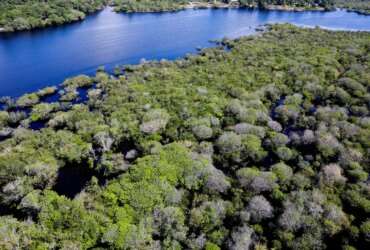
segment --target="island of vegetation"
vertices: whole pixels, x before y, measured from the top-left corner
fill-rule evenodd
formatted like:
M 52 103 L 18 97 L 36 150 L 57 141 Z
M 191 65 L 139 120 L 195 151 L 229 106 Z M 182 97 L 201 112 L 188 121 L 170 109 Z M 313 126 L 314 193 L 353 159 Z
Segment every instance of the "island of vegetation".
M 321 249 L 336 249 L 351 250 L 370 249 L 370 106 L 370 33 L 333 31 L 300 28 L 290 25 L 272 25 L 265 32 L 235 40 L 224 40 L 217 46 L 172 62 L 164 60 L 116 68 L 114 76 L 100 69 L 94 77 L 81 75 L 67 80 L 59 88 L 51 87 L 15 99 L 0 98 L 4 106 L 0 116 L 0 249 L 200 249 L 210 250 Z

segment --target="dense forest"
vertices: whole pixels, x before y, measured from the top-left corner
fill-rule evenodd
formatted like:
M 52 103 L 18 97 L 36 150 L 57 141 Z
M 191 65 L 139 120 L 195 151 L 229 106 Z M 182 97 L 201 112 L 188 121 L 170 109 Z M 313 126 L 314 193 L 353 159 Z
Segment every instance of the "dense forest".
M 233 1 L 229 0 L 221 1 L 215 1 L 201 0 L 197 1 L 181 0 L 115 0 L 113 1 L 116 11 L 129 12 L 140 12 L 163 11 L 171 11 L 189 8 L 205 8 L 242 7 L 264 8 L 267 9 L 274 8 L 281 5 L 282 9 L 292 10 L 319 9 L 317 8 L 329 9 L 333 9 L 333 0 L 241 0 Z
M 54 25 L 58 25 L 84 19 L 87 14 L 91 13 L 103 8 L 107 0 L 0 0 L 0 27 L 1 31 L 8 31 L 27 30 Z
M 2 97 L 3 109 L 0 113 L 0 249 L 204 249 L 208 250 L 321 249 L 370 249 L 370 157 L 370 33 L 332 31 L 298 28 L 291 25 L 273 25 L 263 33 L 234 40 L 224 40 L 216 46 L 175 61 L 144 62 L 136 66 L 117 67 L 113 76 L 101 69 L 92 77 L 82 75 L 66 80 L 59 88 L 51 87 L 14 99 Z
M 157 1 L 149 0 L 139 0 L 141 1 L 133 0 L 114 0 L 113 5 L 115 9 L 115 11 L 120 12 L 145 12 L 168 11 L 174 11 L 178 10 L 185 9 L 189 2 L 188 0 L 155 0 Z M 201 3 L 206 3 L 209 1 L 206 1 L 202 0 Z

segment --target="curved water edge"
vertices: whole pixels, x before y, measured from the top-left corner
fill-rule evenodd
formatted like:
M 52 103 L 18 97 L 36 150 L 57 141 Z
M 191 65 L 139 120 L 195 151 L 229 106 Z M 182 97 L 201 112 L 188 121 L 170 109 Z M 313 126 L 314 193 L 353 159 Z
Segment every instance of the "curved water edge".
M 269 23 L 283 23 L 288 22 L 299 26 L 312 27 L 318 26 L 335 30 L 356 30 L 370 31 L 370 17 L 343 10 L 327 12 L 316 11 L 296 12 L 274 10 L 238 9 L 208 9 L 188 10 L 166 13 L 148 13 L 120 14 L 113 12 L 112 8 L 108 7 L 100 12 L 87 17 L 84 21 L 63 26 L 34 31 L 0 35 L 0 96 L 19 96 L 27 92 L 33 92 L 44 87 L 61 83 L 66 78 L 80 74 L 94 75 L 97 67 L 104 65 L 107 71 L 112 71 L 115 65 L 124 64 L 138 64 L 143 57 L 148 60 L 171 59 L 182 57 L 188 53 L 194 53 L 198 47 L 209 47 L 213 45 L 208 41 L 225 38 L 233 38 L 254 33 L 256 27 Z

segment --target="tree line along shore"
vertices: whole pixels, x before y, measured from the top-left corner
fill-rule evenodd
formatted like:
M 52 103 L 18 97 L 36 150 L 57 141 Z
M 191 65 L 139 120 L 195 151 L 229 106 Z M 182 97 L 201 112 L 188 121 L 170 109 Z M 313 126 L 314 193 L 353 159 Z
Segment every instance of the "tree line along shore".
M 9 32 L 33 29 L 59 25 L 82 20 L 88 15 L 100 10 L 108 5 L 113 6 L 115 11 L 128 13 L 141 12 L 152 12 L 175 11 L 191 8 L 256 8 L 274 10 L 296 11 L 313 10 L 331 10 L 336 7 L 345 8 L 349 10 L 364 14 L 369 14 L 370 6 L 370 2 L 365 0 L 353 0 L 349 1 L 339 0 L 238 0 L 216 1 L 209 1 L 201 0 L 197 1 L 179 0 L 65 0 L 50 0 L 46 1 L 36 0 L 5 0 L 0 2 L 0 32 Z

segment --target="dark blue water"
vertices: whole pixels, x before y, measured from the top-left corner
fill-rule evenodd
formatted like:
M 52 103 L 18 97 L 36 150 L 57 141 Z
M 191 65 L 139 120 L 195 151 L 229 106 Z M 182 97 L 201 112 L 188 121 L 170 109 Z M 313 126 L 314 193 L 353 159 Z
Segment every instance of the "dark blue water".
M 30 32 L 25 32 L 8 35 L 0 34 L 0 95 L 18 96 L 47 86 L 61 83 L 65 78 L 82 73 L 93 74 L 98 66 L 105 65 L 109 71 L 117 64 L 131 64 L 138 63 L 142 58 L 149 59 L 174 59 L 196 51 L 196 48 L 210 46 L 209 40 L 227 37 L 234 38 L 239 36 L 253 33 L 257 26 L 265 23 L 284 22 L 307 26 L 320 26 L 332 29 L 361 30 L 370 30 L 370 17 L 344 11 L 326 12 L 298 12 L 264 11 L 242 9 L 196 10 L 187 10 L 174 13 L 124 14 L 117 14 L 109 8 L 89 17 L 84 22 Z

